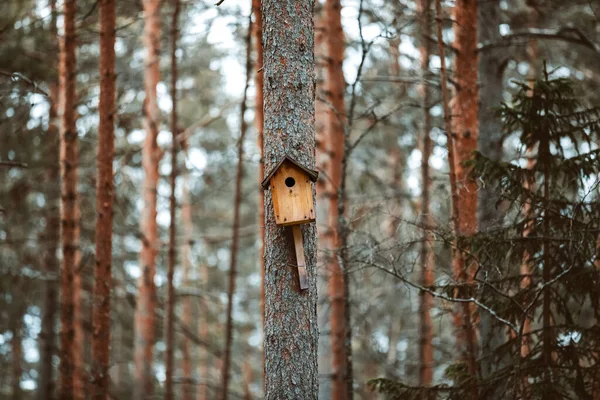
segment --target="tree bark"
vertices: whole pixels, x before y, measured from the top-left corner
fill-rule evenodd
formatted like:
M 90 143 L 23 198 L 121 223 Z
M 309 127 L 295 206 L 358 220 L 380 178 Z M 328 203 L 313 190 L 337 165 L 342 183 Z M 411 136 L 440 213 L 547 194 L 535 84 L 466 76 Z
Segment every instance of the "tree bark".
M 53 79 L 50 85 L 50 96 L 49 123 L 46 135 L 46 160 L 49 166 L 46 171 L 46 179 L 48 190 L 48 206 L 46 216 L 46 227 L 42 237 L 46 247 L 44 254 L 44 270 L 49 279 L 45 282 L 41 332 L 38 340 L 40 344 L 40 361 L 37 399 L 42 400 L 50 400 L 54 398 L 53 363 L 56 336 L 54 330 L 58 296 L 55 278 L 58 274 L 58 259 L 56 254 L 60 232 L 59 200 L 60 196 L 58 190 L 54 187 L 60 176 L 59 142 L 58 112 L 57 108 L 59 100 L 58 79 Z M 57 15 L 56 0 L 50 0 L 49 4 L 51 11 L 51 24 L 50 29 L 53 40 L 56 40 L 56 49 L 58 54 Z
M 454 9 L 454 29 L 455 39 L 454 46 L 457 50 L 455 61 L 455 69 L 456 93 L 452 102 L 453 127 L 452 131 L 455 136 L 455 164 L 458 218 L 456 227 L 459 238 L 457 256 L 453 261 L 455 280 L 466 289 L 459 290 L 459 296 L 471 297 L 470 286 L 473 282 L 471 262 L 466 255 L 467 245 L 465 238 L 477 232 L 477 205 L 478 189 L 476 181 L 470 175 L 470 169 L 465 167 L 463 163 L 472 158 L 473 152 L 477 150 L 478 130 L 478 105 L 479 99 L 478 88 L 477 21 L 477 0 L 457 0 Z M 477 354 L 476 334 L 473 321 L 473 309 L 469 303 L 463 303 L 460 321 L 465 336 L 459 335 L 459 348 L 467 364 L 471 381 L 477 378 L 476 358 Z M 471 382 L 473 399 L 477 397 L 475 382 Z
M 229 278 L 228 298 L 226 324 L 226 338 L 222 376 L 222 399 L 227 400 L 229 388 L 231 356 L 231 350 L 233 343 L 233 299 L 235 291 L 235 281 L 237 273 L 237 262 L 239 242 L 240 208 L 241 204 L 243 171 L 243 147 L 247 129 L 247 124 L 245 120 L 245 116 L 247 107 L 247 92 L 251 78 L 252 64 L 251 55 L 252 45 L 251 41 L 252 33 L 252 14 L 248 19 L 249 23 L 246 39 L 246 77 L 240 111 L 240 118 L 241 122 L 240 131 L 240 136 L 237 143 L 238 151 L 238 159 L 234 199 L 234 213 Z
M 64 35 L 61 40 L 59 74 L 60 78 L 61 116 L 60 138 L 61 186 L 61 239 L 63 255 L 61 277 L 61 353 L 59 371 L 60 376 L 59 387 L 59 397 L 66 400 L 74 398 L 75 352 L 75 331 L 74 276 L 76 267 L 78 246 L 77 175 L 78 156 L 76 122 L 76 27 L 75 23 L 76 7 L 76 0 L 64 0 Z
M 171 192 L 169 202 L 170 217 L 167 282 L 168 293 L 167 298 L 166 333 L 166 356 L 165 365 L 166 369 L 165 386 L 165 400 L 173 400 L 173 393 L 174 356 L 175 338 L 174 326 L 175 310 L 175 290 L 173 281 L 177 255 L 176 244 L 176 183 L 178 171 L 177 159 L 178 157 L 178 125 L 177 102 L 177 82 L 178 78 L 177 63 L 177 57 L 176 53 L 179 33 L 178 22 L 180 8 L 180 4 L 179 0 L 173 0 L 173 10 L 171 26 L 171 84 L 170 93 L 172 102 L 171 115 L 172 150 L 171 159 L 171 169 L 170 178 Z
M 423 224 L 425 229 L 420 251 L 421 275 L 421 286 L 430 288 L 434 283 L 434 262 L 432 246 L 432 235 L 428 229 L 434 224 L 430 214 L 430 194 L 431 180 L 429 164 L 432 148 L 432 142 L 430 136 L 431 127 L 430 102 L 430 93 L 427 84 L 423 83 L 420 88 L 422 96 L 422 106 L 424 111 L 422 129 L 423 142 L 422 146 L 421 179 L 422 188 L 421 199 L 421 211 Z M 420 294 L 419 343 L 419 381 L 421 386 L 431 386 L 433 377 L 433 323 L 430 310 L 433 306 L 433 296 L 423 290 Z M 429 62 L 431 50 L 431 43 L 428 39 L 431 35 L 431 7 L 430 0 L 420 0 L 418 4 L 419 21 L 421 29 L 420 66 L 423 81 L 429 74 Z
M 317 400 L 318 387 L 317 349 L 318 345 L 316 271 L 316 233 L 315 224 L 305 224 L 302 229 L 309 285 L 308 290 L 300 291 L 294 251 L 290 228 L 276 226 L 270 190 L 265 197 L 265 309 L 265 396 L 266 400 L 285 399 Z M 285 154 L 289 154 L 305 166 L 313 167 L 315 150 L 314 101 L 315 94 L 313 1 L 282 0 L 275 2 L 266 2 L 262 4 L 265 84 L 264 93 L 264 146 L 266 171 L 270 171 Z
M 346 357 L 346 315 L 344 281 L 346 279 L 339 262 L 341 246 L 341 232 L 338 194 L 341 187 L 342 175 L 342 164 L 344 153 L 346 115 L 344 98 L 345 90 L 345 83 L 342 69 L 345 49 L 344 35 L 341 23 L 341 5 L 340 0 L 325 0 L 325 19 L 327 26 L 326 44 L 327 54 L 325 93 L 329 103 L 327 118 L 327 125 L 326 146 L 329 156 L 326 173 L 328 182 L 331 187 L 331 194 L 329 198 L 328 227 L 325 245 L 328 251 L 327 268 L 329 275 L 328 289 L 331 304 L 330 309 L 330 334 L 332 357 L 332 400 L 343 400 L 349 398 L 347 383 L 348 379 Z
M 11 345 L 11 351 L 12 355 L 11 366 L 11 398 L 14 400 L 21 400 L 23 397 L 23 392 L 20 385 L 21 385 L 23 370 L 23 320 L 26 310 L 26 304 L 22 299 L 17 301 L 10 313 L 8 329 L 12 332 Z M 21 294 L 26 296 L 27 293 L 24 290 L 25 284 L 21 282 L 21 278 L 17 276 L 12 279 L 13 287 L 21 291 Z
M 96 247 L 96 259 L 94 271 L 93 324 L 92 363 L 92 397 L 98 400 L 109 399 L 109 371 L 111 331 L 110 322 L 110 299 L 112 283 L 111 265 L 112 259 L 113 197 L 114 193 L 113 172 L 114 146 L 114 127 L 116 84 L 115 63 L 115 52 L 114 48 L 116 33 L 116 0 L 101 0 L 100 6 L 100 87 L 97 165 L 96 210 L 97 214 L 95 239 Z
M 264 179 L 264 163 L 263 140 L 263 127 L 264 123 L 263 104 L 263 57 L 262 24 L 261 0 L 252 0 L 252 8 L 254 15 L 253 31 L 256 49 L 255 96 L 255 110 L 254 123 L 257 135 L 257 144 L 260 154 L 260 159 L 258 175 L 259 185 Z M 264 314 L 265 309 L 264 290 L 264 280 L 265 276 L 264 263 L 264 238 L 265 234 L 264 223 L 264 191 L 259 187 L 258 215 L 259 231 L 259 263 L 261 278 L 261 315 L 264 329 Z
M 502 157 L 502 130 L 501 121 L 493 114 L 502 101 L 504 72 L 506 64 L 506 54 L 500 49 L 491 49 L 481 53 L 479 61 L 480 89 L 480 100 L 479 119 L 480 133 L 478 139 L 479 151 L 485 156 L 494 161 L 500 161 Z M 507 337 L 505 326 L 498 322 L 490 313 L 484 312 L 479 314 L 479 343 L 481 358 L 481 373 L 483 379 L 489 379 L 496 372 L 505 367 L 508 360 L 506 356 L 498 356 L 497 352 L 506 341 Z M 479 38 L 480 43 L 495 43 L 500 39 L 499 26 L 501 22 L 500 0 L 491 1 L 480 1 L 478 18 Z M 501 224 L 504 215 L 502 208 L 498 206 L 499 197 L 494 188 L 484 186 L 479 189 L 478 218 L 480 230 L 492 230 Z M 498 273 L 497 267 L 485 268 L 485 278 L 491 285 L 495 285 L 503 277 Z M 486 396 L 491 400 L 500 399 L 504 394 L 498 389 L 486 392 Z M 493 290 L 484 285 L 483 297 L 494 297 Z
M 143 245 L 140 256 L 141 275 L 138 281 L 138 294 L 134 319 L 134 367 L 135 374 L 134 399 L 142 400 L 151 397 L 153 382 L 153 348 L 155 339 L 156 319 L 155 313 L 156 299 L 156 288 L 154 282 L 156 267 L 155 263 L 159 244 L 156 218 L 157 214 L 157 185 L 159 177 L 158 167 L 162 153 L 157 143 L 159 120 L 159 113 L 156 87 L 160 79 L 159 62 L 160 34 L 160 0 L 143 0 L 144 18 L 144 29 L 143 38 L 146 55 L 144 74 L 144 88 L 146 95 L 144 103 L 144 126 L 146 134 L 142 149 L 142 163 L 145 175 L 142 189 L 144 202 L 140 225 Z
M 436 13 L 438 46 L 441 64 L 441 81 L 445 128 L 447 139 L 448 157 L 452 204 L 452 223 L 455 237 L 453 246 L 452 261 L 455 282 L 459 284 L 466 283 L 468 276 L 464 254 L 458 247 L 458 239 L 463 232 L 460 228 L 471 227 L 467 222 L 473 223 L 472 219 L 462 220 L 461 195 L 458 185 L 458 164 L 461 159 L 454 153 L 458 153 L 455 143 L 447 90 L 447 78 L 442 31 L 442 23 L 443 19 L 440 0 L 436 0 Z M 457 332 L 457 343 L 461 356 L 467 363 L 470 379 L 474 380 L 476 376 L 475 337 L 471 321 L 471 309 L 469 303 L 462 303 L 462 313 L 457 309 L 454 314 L 454 325 Z M 477 399 L 477 389 L 474 381 L 469 383 L 472 399 Z M 457 45 L 464 39 L 465 32 L 460 31 L 456 38 Z M 465 9 L 457 10 L 455 18 L 460 16 L 463 23 Z M 462 136 L 469 138 L 472 132 L 463 130 Z M 464 1 L 457 3 L 456 8 L 466 7 Z M 455 97 L 453 106 L 458 107 L 459 100 Z M 465 61 L 461 60 L 458 64 L 465 69 Z M 455 296 L 463 296 L 463 291 L 456 291 Z M 463 157 L 466 152 L 465 143 L 462 144 Z M 461 166 L 461 170 L 464 179 L 466 171 Z M 465 199 L 464 186 L 463 182 L 463 204 Z M 469 3 L 472 14 L 474 5 Z M 463 48 L 463 52 L 467 52 L 468 48 Z M 471 195 L 476 195 L 476 191 L 472 191 Z M 470 212 L 474 213 L 476 211 L 474 207 Z M 470 79 L 463 76 L 467 81 Z M 470 202 L 474 200 L 469 197 Z M 471 118 L 468 122 L 473 122 Z

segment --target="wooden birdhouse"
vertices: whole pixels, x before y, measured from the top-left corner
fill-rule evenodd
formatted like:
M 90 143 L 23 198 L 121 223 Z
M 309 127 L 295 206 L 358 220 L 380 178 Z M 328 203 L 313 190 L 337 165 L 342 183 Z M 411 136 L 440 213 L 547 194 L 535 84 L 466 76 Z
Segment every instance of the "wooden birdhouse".
M 286 155 L 280 161 L 263 180 L 262 185 L 264 190 L 270 189 L 272 193 L 272 202 L 274 210 L 276 225 L 292 226 L 301 289 L 308 289 L 304 251 L 302 241 L 302 233 L 298 225 L 312 222 L 316 220 L 315 202 L 311 182 L 317 182 L 318 172 L 307 168 L 291 157 Z

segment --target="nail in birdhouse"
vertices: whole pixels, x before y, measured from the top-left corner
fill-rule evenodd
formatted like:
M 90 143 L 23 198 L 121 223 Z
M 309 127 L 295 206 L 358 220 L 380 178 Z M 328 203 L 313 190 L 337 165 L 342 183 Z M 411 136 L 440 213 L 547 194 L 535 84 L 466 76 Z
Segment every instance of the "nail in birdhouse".
M 318 172 L 307 168 L 291 157 L 286 155 L 272 170 L 262 182 L 263 189 L 270 189 L 272 193 L 272 200 L 276 224 L 284 226 L 293 226 L 294 241 L 299 272 L 300 286 L 302 290 L 308 288 L 306 273 L 306 267 L 302 242 L 302 233 L 298 225 L 315 221 L 316 216 L 313 193 L 311 182 L 317 182 Z

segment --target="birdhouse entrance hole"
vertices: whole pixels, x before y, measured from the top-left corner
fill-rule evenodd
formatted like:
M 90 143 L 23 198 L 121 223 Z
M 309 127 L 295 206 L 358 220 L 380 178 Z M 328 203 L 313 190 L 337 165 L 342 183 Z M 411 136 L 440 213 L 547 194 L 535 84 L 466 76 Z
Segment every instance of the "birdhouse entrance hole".
M 293 177 L 289 177 L 285 179 L 285 183 L 287 187 L 293 187 L 295 184 L 296 183 L 294 178 Z

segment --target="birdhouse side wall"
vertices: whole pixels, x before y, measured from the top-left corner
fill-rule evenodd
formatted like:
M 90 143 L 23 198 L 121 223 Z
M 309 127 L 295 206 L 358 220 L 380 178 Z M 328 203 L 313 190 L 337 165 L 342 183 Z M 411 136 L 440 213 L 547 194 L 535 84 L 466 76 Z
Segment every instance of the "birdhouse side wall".
M 316 216 L 313 197 L 312 189 L 309 176 L 299 168 L 290 163 L 286 162 L 280 168 L 273 176 L 270 181 L 276 224 L 285 226 L 308 223 L 314 221 Z M 286 179 L 290 178 L 294 179 L 294 185 L 290 188 L 286 183 Z

